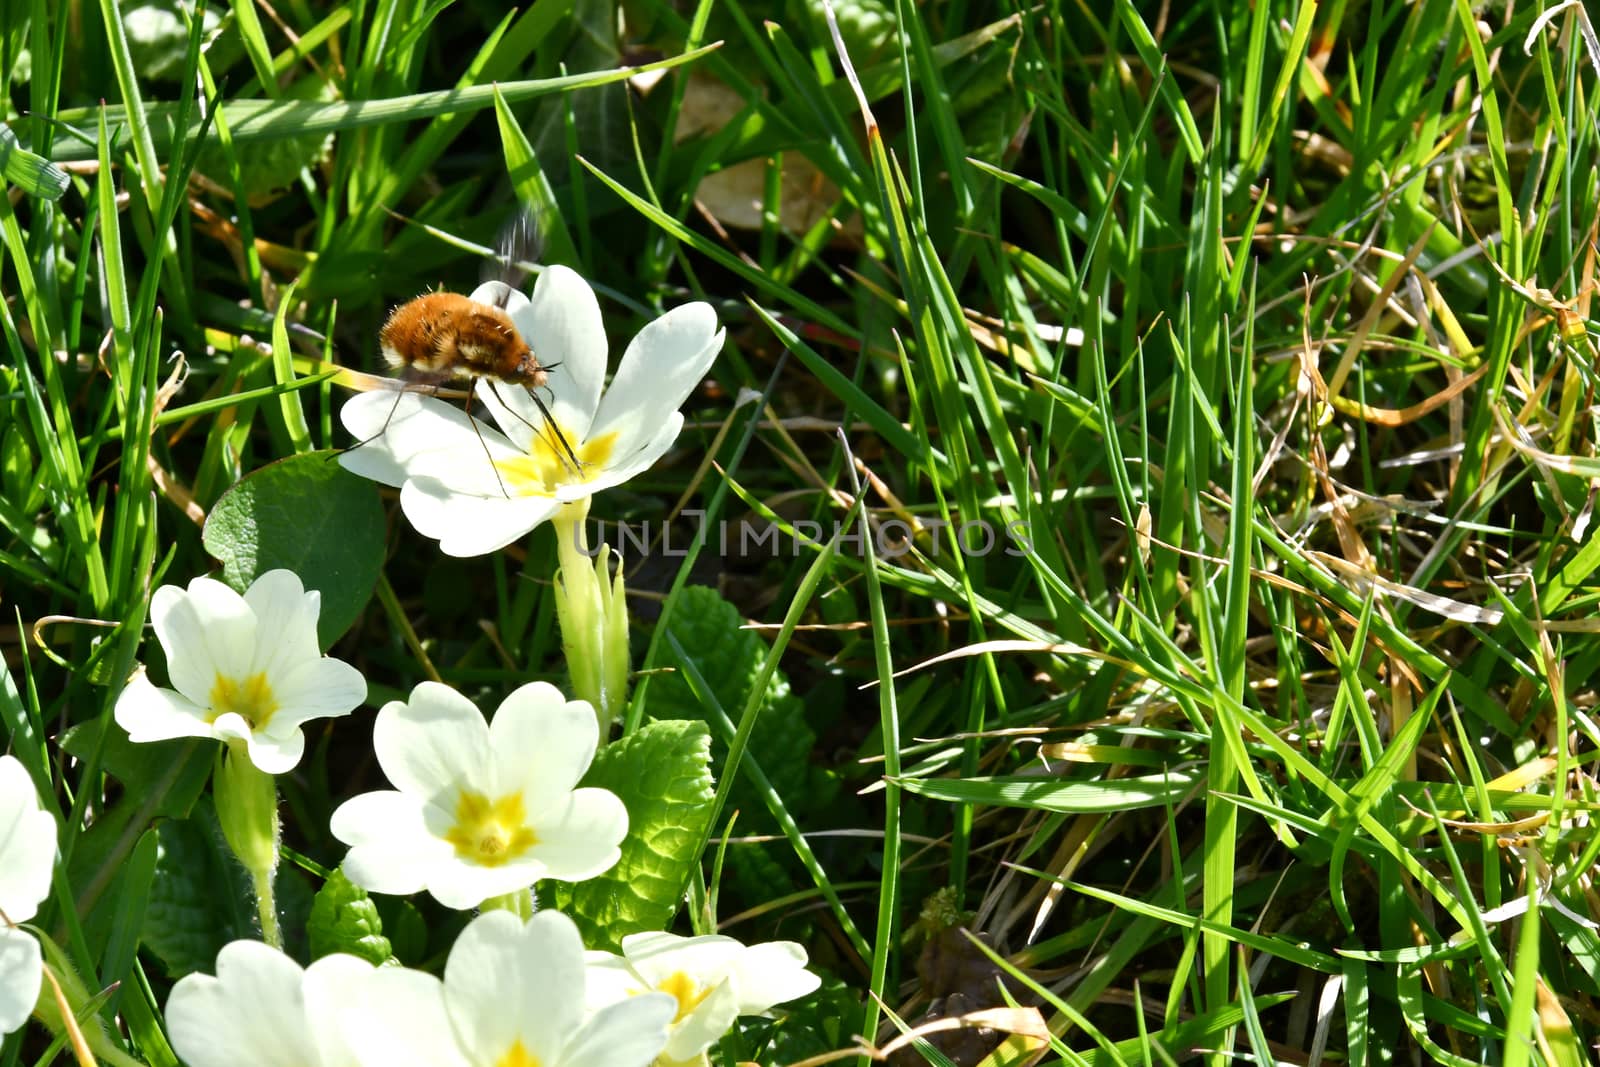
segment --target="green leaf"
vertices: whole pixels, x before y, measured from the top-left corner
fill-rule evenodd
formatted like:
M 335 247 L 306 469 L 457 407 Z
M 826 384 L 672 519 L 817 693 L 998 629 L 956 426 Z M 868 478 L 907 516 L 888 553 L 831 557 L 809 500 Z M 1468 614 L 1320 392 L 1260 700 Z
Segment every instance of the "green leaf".
M 521 202 L 531 211 L 547 245 L 545 263 L 580 264 L 580 260 L 548 179 L 541 167 L 535 151 L 503 97 L 497 93 L 495 100 L 496 115 L 509 178 Z
M 125 797 L 137 801 L 134 806 L 144 810 L 143 823 L 158 817 L 182 819 L 188 816 L 208 781 L 217 749 L 215 744 L 194 739 L 185 739 L 148 743 L 134 743 L 120 726 L 105 727 L 109 719 L 99 718 L 74 726 L 61 736 L 59 744 L 65 752 L 86 763 L 91 761 L 103 729 L 107 732 L 100 753 L 100 770 L 121 781 Z
M 582 784 L 609 789 L 621 798 L 629 813 L 629 829 L 618 864 L 604 875 L 579 884 L 555 883 L 540 887 L 540 906 L 558 908 L 576 920 L 589 947 L 616 950 L 625 934 L 663 929 L 671 918 L 690 867 L 699 861 L 692 852 L 706 828 L 713 796 L 709 728 L 696 721 L 653 722 L 601 750 Z
M 376 906 L 366 891 L 349 880 L 340 868 L 334 871 L 316 894 L 308 925 L 308 935 L 313 959 L 340 952 L 351 954 L 380 965 L 393 957 L 390 941 L 383 935 L 383 925 Z
M 344 471 L 329 452 L 312 452 L 271 464 L 242 479 L 222 496 L 209 514 L 202 536 L 206 549 L 223 564 L 224 579 L 240 592 L 265 571 L 284 567 L 297 573 L 307 589 L 316 589 L 323 595 L 318 626 L 320 646 L 327 648 L 354 623 L 374 591 L 384 554 L 385 524 L 376 484 Z
M 317 164 L 331 152 L 334 142 L 333 133 L 313 132 L 308 134 L 268 140 L 246 141 L 233 147 L 245 191 L 252 198 L 289 186 L 297 179 L 302 169 Z M 210 176 L 221 176 L 229 173 L 227 158 L 220 141 L 209 139 L 196 161 L 195 170 Z M 334 92 L 330 85 L 315 78 L 304 78 L 285 91 L 283 99 L 315 101 L 330 101 Z
M 233 100 L 227 104 L 231 135 L 235 143 L 317 135 L 333 132 L 469 112 L 492 106 L 497 89 L 509 104 L 567 90 L 624 81 L 645 72 L 668 69 L 697 59 L 712 50 L 712 46 L 647 64 L 552 78 L 481 85 L 382 99 L 321 102 L 286 100 Z M 145 107 L 143 116 L 155 149 L 166 151 L 175 143 L 186 143 L 201 134 L 202 124 L 197 120 L 184 130 L 176 130 L 177 104 L 155 103 Z M 92 136 L 79 132 L 59 138 L 52 146 L 53 157 L 61 162 L 94 158 L 97 141 Z M 129 134 L 126 108 L 108 105 L 105 110 L 113 143 L 123 143 Z M 56 118 L 70 127 L 91 121 L 100 108 L 75 108 L 62 110 Z M 218 137 L 210 130 L 208 140 Z
M 122 21 L 132 59 L 141 76 L 148 79 L 181 80 L 190 32 L 175 0 L 151 0 L 122 9 Z M 215 32 L 222 19 L 213 9 L 202 9 L 203 26 L 202 33 L 209 37 Z
M 20 423 L 14 423 L 0 437 L 0 486 L 6 498 L 25 510 L 32 492 L 36 468 L 34 455 Z
M 209 802 L 203 802 L 193 819 L 164 821 L 157 829 L 159 849 L 141 934 L 142 944 L 161 960 L 169 977 L 176 978 L 197 971 L 212 971 L 219 949 L 233 938 L 254 937 L 251 881 L 229 854 Z
M 707 586 L 687 586 L 680 592 L 680 604 L 667 623 L 672 639 L 664 647 L 691 650 L 695 668 L 723 709 L 744 708 L 770 648 L 757 632 L 743 628 L 744 620 L 736 608 Z M 810 758 L 816 735 L 806 720 L 804 703 L 793 694 L 781 670 L 775 670 L 768 681 L 750 738 L 750 751 L 757 753 L 772 786 L 792 814 L 802 815 L 826 807 L 838 792 L 837 778 L 814 767 Z M 757 899 L 794 888 L 782 845 L 765 843 L 734 850 L 728 857 L 728 875 L 741 894 Z M 655 678 L 648 693 L 647 715 L 653 720 L 691 719 L 709 722 L 709 712 L 694 695 L 675 651 L 667 651 L 662 661 L 681 669 Z M 778 827 L 760 790 L 747 778 L 732 785 L 729 806 L 739 811 L 742 832 L 770 833 Z M 727 742 L 713 733 L 712 755 L 715 767 L 727 766 Z
M 668 628 L 683 648 L 694 650 L 695 665 L 724 709 L 743 708 L 769 649 L 757 632 L 743 628 L 744 620 L 736 608 L 707 586 L 687 586 L 681 591 L 679 609 L 672 614 Z M 816 736 L 806 722 L 803 703 L 793 695 L 781 671 L 773 672 L 751 739 L 752 750 L 758 753 L 775 789 L 788 801 L 806 801 L 799 811 L 825 804 L 832 795 L 807 795 L 810 782 L 809 756 Z M 687 719 L 704 720 L 706 714 L 680 672 L 656 677 L 648 694 L 647 714 L 654 720 Z M 750 814 L 764 810 L 758 798 L 739 796 L 735 804 Z M 714 743 L 713 753 L 720 764 L 725 748 L 720 740 Z
M 934 799 L 966 804 L 979 804 L 1071 813 L 1107 813 L 1179 803 L 1195 790 L 1205 774 L 1192 768 L 1171 770 L 1161 775 L 1134 777 L 1105 781 L 1065 781 L 1027 776 L 955 779 L 931 779 L 901 778 L 896 781 L 908 791 Z
M 0 122 L 0 172 L 7 182 L 17 186 L 27 195 L 53 201 L 61 198 L 69 183 L 68 175 L 61 167 L 22 147 L 11 128 Z

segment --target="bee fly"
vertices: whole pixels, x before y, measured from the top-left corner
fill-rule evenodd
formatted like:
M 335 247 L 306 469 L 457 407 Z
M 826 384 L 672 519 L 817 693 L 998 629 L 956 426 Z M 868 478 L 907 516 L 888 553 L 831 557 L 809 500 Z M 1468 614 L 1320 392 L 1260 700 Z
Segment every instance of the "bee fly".
M 412 381 L 425 385 L 482 379 L 524 387 L 543 417 L 544 427 L 528 427 L 555 446 L 556 454 L 576 471 L 583 465 L 536 390 L 548 387 L 549 371 L 559 364 L 542 364 L 505 309 L 504 303 L 526 280 L 527 270 L 521 263 L 536 257 L 539 243 L 536 225 L 527 209 L 522 211 L 503 229 L 499 239 L 498 278 L 490 279 L 498 302 L 488 303 L 457 293 L 438 291 L 423 294 L 392 310 L 379 335 L 382 356 L 392 369 L 408 372 Z M 399 405 L 398 394 L 394 408 L 377 436 L 381 436 Z

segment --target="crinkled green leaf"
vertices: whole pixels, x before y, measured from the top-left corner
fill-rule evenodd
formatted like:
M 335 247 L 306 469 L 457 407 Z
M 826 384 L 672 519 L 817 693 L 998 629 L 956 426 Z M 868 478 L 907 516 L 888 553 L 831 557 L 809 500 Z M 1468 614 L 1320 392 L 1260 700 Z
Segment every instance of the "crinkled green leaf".
M 189 31 L 177 0 L 149 0 L 122 9 L 122 20 L 132 58 L 141 76 L 153 79 L 177 79 L 181 77 L 187 50 Z M 204 32 L 209 39 L 219 27 L 222 18 L 209 6 L 203 12 Z M 195 4 L 186 4 L 192 15 Z
M 404 897 L 381 896 L 374 902 L 383 925 L 384 933 L 390 944 L 393 957 L 405 966 L 422 967 L 427 959 L 430 933 L 428 923 L 413 901 Z
M 268 140 L 244 141 L 233 146 L 247 196 L 253 198 L 290 185 L 297 179 L 302 169 L 320 162 L 333 148 L 334 134 L 326 132 L 313 132 L 302 136 Z M 332 101 L 334 91 L 326 82 L 316 78 L 306 78 L 290 86 L 282 95 L 283 100 Z M 220 142 L 207 142 L 196 162 L 195 169 L 220 181 L 228 174 L 226 157 Z
M 687 721 L 654 722 L 601 750 L 582 784 L 610 789 L 621 798 L 629 813 L 629 829 L 618 864 L 604 875 L 579 884 L 548 883 L 540 888 L 540 906 L 558 908 L 576 920 L 589 947 L 617 950 L 623 935 L 665 928 L 699 858 L 694 851 L 706 827 L 713 795 L 709 732 L 703 723 Z
M 887 59 L 887 47 L 894 38 L 897 25 L 894 4 L 875 0 L 842 0 L 832 5 L 838 27 L 848 53 L 856 65 L 865 66 Z M 802 0 L 808 16 L 816 26 L 827 26 L 824 0 Z
M 172 979 L 196 971 L 214 971 L 216 953 L 231 939 L 261 939 L 250 877 L 228 849 L 209 797 L 202 797 L 190 818 L 165 820 L 157 826 L 159 850 L 141 934 L 142 946 L 157 954 Z M 313 901 L 308 886 L 292 867 L 280 865 L 275 882 L 276 903 L 287 952 L 298 957 L 303 954 L 305 929 Z
M 384 518 L 376 484 L 344 471 L 327 451 L 290 457 L 257 470 L 229 489 L 211 510 L 202 535 L 206 549 L 223 563 L 223 578 L 240 592 L 264 572 L 281 567 L 295 571 L 307 589 L 320 590 L 322 598 L 318 630 L 320 645 L 326 649 L 354 623 L 373 593 L 383 559 L 385 539 Z
M 742 628 L 744 621 L 737 610 L 709 587 L 687 586 L 680 592 L 680 601 L 668 624 L 681 648 L 692 651 L 697 669 L 728 716 L 737 722 L 748 699 L 750 689 L 770 649 L 756 632 Z M 809 807 L 808 800 L 809 756 L 816 737 L 805 720 L 803 703 L 792 694 L 782 671 L 773 672 L 751 738 L 750 749 L 791 812 Z M 655 677 L 648 692 L 648 715 L 653 719 L 706 719 L 708 714 L 679 672 Z M 742 794 L 742 785 L 735 789 L 734 803 L 749 815 L 766 810 L 758 797 Z M 727 749 L 720 737 L 713 744 L 713 754 L 719 765 Z
M 794 874 L 780 858 L 787 849 L 782 842 L 752 842 L 729 847 L 722 877 L 724 889 L 730 888 L 740 900 L 757 901 L 784 896 L 796 890 L 799 884 Z M 767 812 L 740 809 L 736 833 L 749 833 L 758 822 L 763 833 L 770 833 L 770 820 L 765 821 Z
M 307 928 L 312 959 L 336 953 L 347 953 L 381 965 L 393 956 L 389 940 L 383 934 L 383 925 L 376 906 L 367 892 L 346 878 L 341 868 L 334 871 L 316 894 Z
M 748 1060 L 763 1064 L 786 1064 L 799 1062 L 851 1044 L 853 1036 L 849 1020 L 859 1017 L 860 1005 L 859 993 L 837 979 L 825 976 L 823 986 L 804 999 L 783 1004 L 777 1017 L 744 1017 L 738 1025 Z M 811 969 L 818 970 L 814 962 Z
M 251 919 L 251 891 L 249 878 L 227 850 L 208 799 L 197 806 L 195 819 L 167 820 L 158 826 L 159 851 L 141 936 L 142 944 L 160 959 L 171 978 L 198 971 L 212 971 L 219 948 L 234 938 L 256 936 Z

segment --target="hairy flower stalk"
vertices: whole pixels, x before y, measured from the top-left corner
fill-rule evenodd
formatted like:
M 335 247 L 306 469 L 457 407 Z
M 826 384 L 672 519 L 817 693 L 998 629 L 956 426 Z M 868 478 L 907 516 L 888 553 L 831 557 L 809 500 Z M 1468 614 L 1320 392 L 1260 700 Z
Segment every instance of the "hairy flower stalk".
M 604 543 L 595 554 L 589 552 L 584 524 L 588 500 L 565 507 L 553 520 L 557 534 L 559 569 L 555 581 L 557 613 L 561 631 L 563 650 L 576 696 L 595 708 L 602 745 L 607 740 L 610 728 L 625 707 L 630 660 L 624 579 L 620 563 L 614 577 L 608 564 L 612 553 Z
M 282 938 L 277 919 L 274 886 L 280 831 L 275 778 L 254 766 L 241 742 L 231 742 L 219 757 L 213 775 L 213 792 L 218 817 L 224 836 L 235 855 L 251 876 L 264 942 L 275 948 L 282 948 Z

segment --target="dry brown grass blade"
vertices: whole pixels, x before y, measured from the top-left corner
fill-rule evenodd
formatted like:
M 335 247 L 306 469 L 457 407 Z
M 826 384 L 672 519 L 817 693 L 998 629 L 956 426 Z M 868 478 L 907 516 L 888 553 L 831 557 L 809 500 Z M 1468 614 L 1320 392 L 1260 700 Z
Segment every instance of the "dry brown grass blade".
M 61 1021 L 80 1067 L 97 1067 L 97 1061 L 91 1050 L 87 1039 L 77 1021 L 70 1003 L 51 967 L 47 965 L 43 970 L 43 974 L 51 989 Z
M 1346 343 L 1345 350 L 1334 372 L 1326 381 L 1329 399 L 1338 395 L 1365 346 L 1366 338 L 1374 332 L 1385 310 L 1401 283 L 1412 270 L 1434 231 L 1430 225 L 1409 249 L 1399 267 L 1392 271 Z
M 1460 378 L 1421 402 L 1398 409 L 1374 407 L 1342 396 L 1330 396 L 1329 401 L 1335 409 L 1344 414 L 1386 427 L 1399 427 L 1422 417 L 1453 400 L 1483 377 L 1489 367 L 1485 363 L 1469 374 Z
M 1307 552 L 1307 557 L 1325 565 L 1355 591 L 1364 597 L 1371 590 L 1387 597 L 1404 601 L 1429 612 L 1457 622 L 1489 626 L 1497 625 L 1505 616 L 1501 609 L 1470 604 L 1424 591 L 1383 577 L 1369 569 L 1363 569 L 1342 558 L 1323 552 L 1313 550 Z
M 1540 449 L 1525 439 L 1527 435 L 1523 427 L 1509 424 L 1503 413 L 1496 411 L 1495 416 L 1500 425 L 1503 439 L 1513 449 L 1540 466 L 1559 472 L 1587 478 L 1600 477 L 1600 458 L 1562 455 Z
M 1318 367 L 1309 331 L 1311 311 L 1309 287 L 1306 287 L 1302 320 L 1301 387 L 1309 394 L 1308 415 L 1308 435 L 1311 447 L 1310 466 L 1329 505 L 1329 515 L 1345 557 L 1367 572 L 1373 569 L 1372 558 L 1330 474 L 1328 460 L 1321 433 L 1323 421 L 1335 391 L 1323 378 Z

